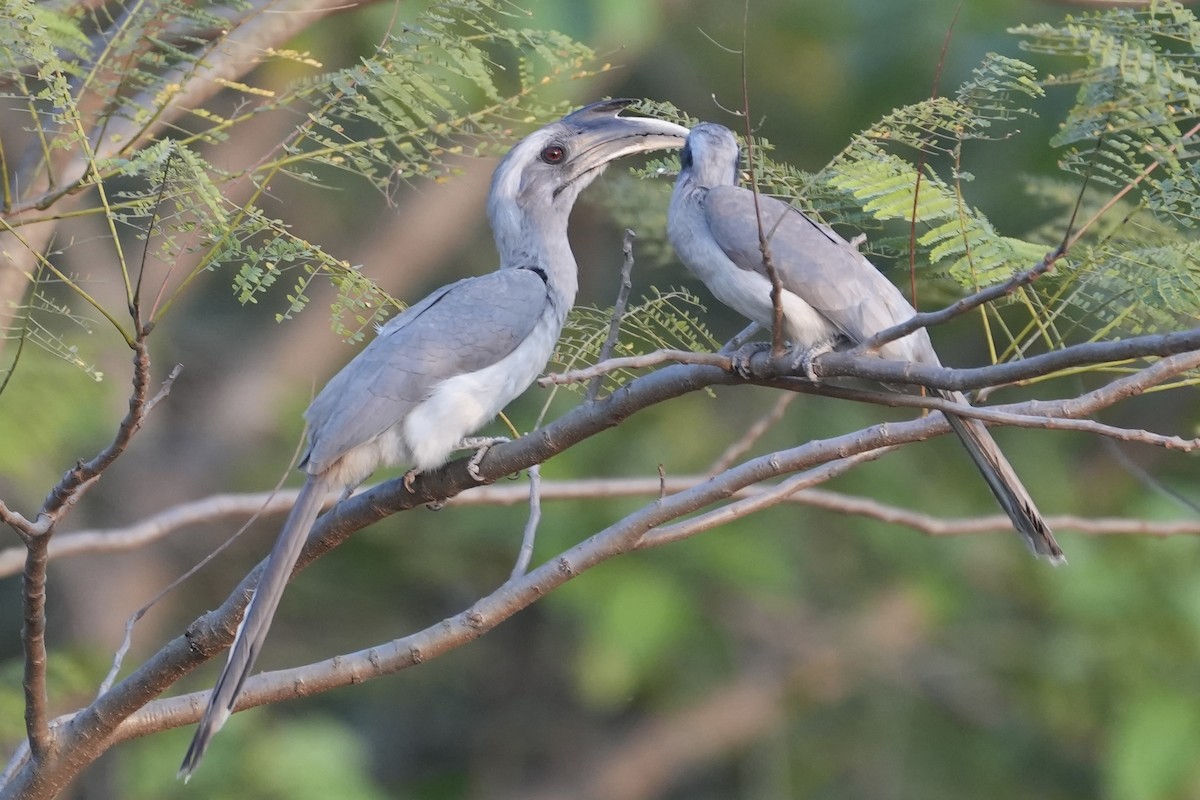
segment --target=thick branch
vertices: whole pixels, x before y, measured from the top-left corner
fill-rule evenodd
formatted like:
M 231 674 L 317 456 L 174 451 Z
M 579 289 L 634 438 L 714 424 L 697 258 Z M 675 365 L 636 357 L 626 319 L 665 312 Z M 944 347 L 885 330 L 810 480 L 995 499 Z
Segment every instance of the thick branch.
M 239 709 L 312 694 L 394 672 L 429 659 L 471 641 L 573 577 L 610 558 L 654 541 L 645 535 L 675 519 L 725 499 L 762 480 L 926 438 L 949 429 L 943 417 L 933 416 L 910 422 L 887 424 L 757 458 L 644 508 L 591 537 L 519 579 L 510 582 L 461 613 L 416 633 L 383 645 L 303 667 L 259 675 L 248 681 Z M 594 412 L 631 411 L 625 404 L 647 383 L 658 384 L 666 373 L 677 372 L 681 380 L 710 369 L 671 367 L 627 386 L 617 394 L 592 406 L 581 407 L 539 434 L 494 449 L 480 466 L 487 476 L 495 476 L 496 462 L 518 463 L 539 450 L 570 418 L 576 425 L 601 423 Z M 307 563 L 314 555 L 350 533 L 338 529 L 353 517 L 376 514 L 381 506 L 410 506 L 400 481 L 392 481 L 341 504 L 319 522 L 300 561 Z M 138 736 L 198 719 L 206 694 L 197 694 L 152 702 L 125 722 L 114 734 L 117 740 Z M 1166 361 L 1123 379 L 1119 388 L 1058 403 L 1051 413 L 1088 413 L 1170 377 L 1172 370 L 1187 369 L 1189 361 L 1181 357 L 1171 364 Z M 223 634 L 211 630 L 212 621 L 202 619 L 190 629 L 193 647 Z M 455 478 L 462 464 L 461 460 L 429 479 Z M 133 676 L 113 691 L 135 689 Z M 162 655 L 170 657 L 177 643 L 172 643 Z M 228 624 L 223 635 L 232 638 L 232 624 Z M 171 663 L 158 665 L 159 670 L 171 668 Z M 213 614 L 228 613 L 224 607 Z
M 1163 357 L 1200 350 L 1200 328 L 1165 334 L 1154 334 L 1112 341 L 1082 343 L 1059 350 L 1015 361 L 983 367 L 960 369 L 886 360 L 872 356 L 858 355 L 850 351 L 825 353 L 813 359 L 815 372 L 822 378 L 851 377 L 891 384 L 912 384 L 930 388 L 965 391 L 1043 377 L 1064 369 L 1153 357 Z M 545 376 L 538 381 L 541 386 L 580 382 L 621 369 L 635 369 L 668 364 L 681 364 L 716 367 L 728 371 L 731 367 L 728 355 L 674 350 L 662 350 L 642 355 L 617 358 L 579 370 Z M 782 387 L 779 379 L 793 379 L 789 358 L 775 359 L 766 354 L 756 354 L 750 359 L 751 382 Z M 808 384 L 807 392 L 844 396 L 844 389 Z
M 24 669 L 23 686 L 25 705 L 25 724 L 31 753 L 35 762 L 41 762 L 49 754 L 51 743 L 47 718 L 47 691 L 46 684 L 47 652 L 45 640 L 46 623 L 45 606 L 46 600 L 47 536 L 35 536 L 29 541 L 22 583 Z
M 813 363 L 819 377 L 853 377 L 889 383 L 905 383 L 939 389 L 964 391 L 1042 377 L 1063 369 L 1153 357 L 1165 357 L 1200 350 L 1200 328 L 1166 334 L 1155 334 L 1114 341 L 1080 343 L 1067 348 L 1015 361 L 980 368 L 952 369 L 853 356 L 847 353 L 830 352 L 816 358 Z M 752 361 L 753 368 L 767 360 L 760 356 Z

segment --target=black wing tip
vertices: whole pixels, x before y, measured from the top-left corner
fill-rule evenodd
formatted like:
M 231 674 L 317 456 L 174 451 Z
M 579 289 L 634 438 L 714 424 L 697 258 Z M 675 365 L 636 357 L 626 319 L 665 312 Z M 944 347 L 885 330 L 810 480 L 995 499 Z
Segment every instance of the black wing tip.
M 235 676 L 228 663 L 222 672 L 211 694 L 206 708 L 176 776 L 186 783 L 195 771 L 214 737 L 231 715 L 257 655 L 258 648 L 251 644 L 248 648 L 249 658 L 245 665 Z M 220 699 L 228 682 L 235 677 L 237 682 L 227 701 L 222 702 Z M 239 645 L 235 641 L 234 650 Z
M 1053 566 L 1062 566 L 1068 564 L 1063 550 L 1056 541 L 1050 528 L 1038 511 L 1027 503 L 1019 503 L 1022 518 L 1016 526 L 1019 532 L 1023 534 L 1033 553 L 1037 556 L 1045 557 Z M 1014 523 L 1019 521 L 1014 518 Z
M 207 729 L 207 725 L 202 721 L 201 725 L 194 736 L 177 773 L 176 778 L 182 780 L 185 784 L 189 781 L 204 755 L 213 732 Z

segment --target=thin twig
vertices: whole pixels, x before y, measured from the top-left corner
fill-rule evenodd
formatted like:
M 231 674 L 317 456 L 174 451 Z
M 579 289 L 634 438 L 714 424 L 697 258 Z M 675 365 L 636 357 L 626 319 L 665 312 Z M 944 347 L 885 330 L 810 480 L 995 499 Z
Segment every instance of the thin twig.
M 1039 405 L 1048 401 L 1030 400 L 1016 405 L 1025 410 L 1018 413 L 1006 410 L 1004 406 L 996 407 L 967 406 L 942 397 L 894 393 L 872 393 L 849 390 L 839 395 L 846 399 L 857 400 L 894 407 L 908 407 L 935 410 L 961 417 L 979 419 L 985 422 L 1014 427 L 1073 431 L 1092 434 L 1119 441 L 1138 443 L 1181 452 L 1194 452 L 1200 449 L 1200 438 L 1189 439 L 1176 435 L 1159 434 L 1142 429 L 1123 428 L 1091 420 L 1043 416 L 1038 413 Z M 782 382 L 789 385 L 793 379 L 786 378 Z M 808 384 L 797 382 L 807 388 Z M 1196 362 L 1200 366 L 1200 356 Z
M 144 422 L 147 411 L 147 395 L 150 378 L 150 361 L 146 340 L 146 330 L 139 330 L 134 345 L 132 388 L 127 413 L 120 423 L 114 440 L 104 449 L 88 462 L 80 462 L 65 474 L 44 500 L 38 521 L 43 530 L 48 530 L 61 515 L 64 508 L 78 501 L 96 479 L 124 452 L 132 438 Z M 167 392 L 179 370 L 178 366 L 164 381 L 160 395 Z
M 750 0 L 744 0 L 741 57 L 741 87 L 743 104 L 741 114 L 745 128 L 747 156 L 747 168 L 754 204 L 759 246 L 763 264 L 771 285 L 771 299 L 773 307 L 771 352 L 774 357 L 780 357 L 784 352 L 785 344 L 783 328 L 784 317 L 782 303 L 783 289 L 781 280 L 772 258 L 768 236 L 764 228 L 761 210 L 760 193 L 755 166 L 755 153 L 749 101 L 747 56 L 748 40 L 748 21 Z
M 34 524 L 20 513 L 10 508 L 0 499 L 0 522 L 4 522 L 21 537 L 22 541 L 28 541 L 29 537 L 34 535 Z M 24 561 L 25 548 L 16 548 L 5 552 L 15 552 L 17 556 L 17 566 Z
M 646 533 L 637 545 L 640 549 L 655 547 L 684 539 L 778 504 L 798 492 L 836 477 L 863 463 L 875 460 L 894 450 L 898 446 L 887 446 L 861 452 L 823 464 L 787 479 L 750 497 L 736 501 L 683 522 L 660 526 Z
M 75 504 L 95 481 L 124 451 L 144 421 L 148 409 L 147 396 L 150 374 L 150 362 L 146 341 L 147 329 L 139 327 L 134 345 L 134 366 L 128 412 L 122 420 L 112 443 L 88 462 L 80 462 L 62 478 L 46 497 L 35 523 L 26 527 L 23 536 L 27 550 L 22 579 L 24 670 L 25 721 L 32 759 L 40 762 L 48 755 L 51 745 L 47 714 L 48 702 L 46 680 L 48 656 L 45 640 L 46 622 L 46 572 L 49 561 L 49 547 L 56 524 L 68 508 Z M 165 395 L 178 372 L 178 366 L 165 381 L 159 395 Z
M 625 228 L 622 245 L 623 259 L 618 292 L 611 319 L 608 333 L 599 353 L 598 362 L 603 362 L 610 357 L 619 338 L 620 326 L 624 316 L 629 294 L 632 288 L 631 275 L 634 264 L 633 245 L 636 234 L 632 229 Z M 598 375 L 591 381 L 586 398 L 590 402 L 594 402 L 600 390 L 603 376 Z
M 1142 170 L 1138 176 L 1128 183 L 1093 214 L 1065 243 L 1060 249 L 1064 254 L 1083 236 L 1085 232 L 1127 194 L 1135 188 L 1155 170 L 1160 166 L 1161 161 L 1153 161 Z M 1166 152 L 1174 152 L 1179 146 L 1200 132 L 1200 121 L 1171 145 Z
M 1011 518 L 1003 514 L 973 517 L 941 518 L 886 504 L 870 499 L 817 489 L 808 489 L 794 496 L 794 501 L 842 514 L 866 517 L 890 524 L 902 526 L 930 536 L 956 536 L 989 533 L 1006 533 L 1012 530 Z M 1068 530 L 1085 535 L 1137 535 L 1163 538 L 1184 535 L 1200 535 L 1200 519 L 1154 520 L 1119 518 L 1089 518 L 1066 514 L 1046 515 L 1045 522 L 1054 530 Z
M 780 394 L 771 410 L 752 424 L 740 438 L 729 446 L 713 463 L 707 471 L 710 476 L 718 474 L 731 466 L 749 450 L 763 435 L 783 417 L 787 407 L 797 398 L 798 394 L 790 392 Z
M 115 654 L 109 672 L 101 683 L 96 696 L 101 696 L 110 689 L 120 671 L 124 658 L 132 644 L 132 637 L 135 626 L 143 618 L 145 614 L 165 597 L 189 579 L 232 545 L 261 517 L 281 490 L 283 484 L 298 461 L 307 437 L 301 435 L 287 468 L 280 477 L 274 488 L 263 497 L 259 505 L 250 509 L 250 515 L 235 532 L 182 574 L 170 582 L 127 620 L 122 641 Z M 293 506 L 299 490 L 293 490 L 288 507 Z
M 1056 251 L 1047 254 L 1040 263 L 1029 269 L 1017 273 L 1007 281 L 983 289 L 936 311 L 918 313 L 901 323 L 878 332 L 845 352 L 856 354 L 872 352 L 886 344 L 904 337 L 920 329 L 942 324 L 978 307 L 1009 295 L 1020 287 L 1033 283 L 1037 278 L 1051 269 L 1063 253 Z
M 536 464 L 530 467 L 528 471 L 529 479 L 528 497 L 529 501 L 529 515 L 524 528 L 521 546 L 518 557 L 510 576 L 510 580 L 518 579 L 527 573 L 533 555 L 537 530 L 541 517 L 541 488 L 540 465 Z
M 923 175 L 928 155 L 924 147 L 918 148 L 913 191 L 913 199 L 909 224 L 909 258 L 910 302 L 914 309 L 919 309 L 916 280 L 916 250 L 918 207 Z M 961 0 L 957 6 L 944 36 L 938 60 L 936 64 L 930 99 L 935 101 L 939 95 L 940 82 L 948 50 L 958 18 L 961 12 L 962 5 Z M 964 235 L 964 244 L 969 252 L 970 244 Z
M 723 345 L 718 352 L 722 354 L 730 354 L 736 351 L 758 331 L 761 327 L 755 322 L 751 322 Z
M 216 495 L 180 505 L 127 528 L 60 533 L 51 541 L 50 560 L 80 555 L 124 552 L 145 546 L 196 524 L 217 522 L 258 512 L 264 517 L 286 513 L 294 502 L 296 490 L 283 490 L 279 492 Z M 662 470 L 653 478 L 607 478 L 541 482 L 538 494 L 542 501 L 581 501 L 643 496 L 661 497 L 692 487 L 712 476 L 708 475 L 686 475 L 667 478 Z M 1144 532 L 1153 535 L 1171 535 L 1175 533 L 1200 533 L 1200 521 L 1167 522 L 1126 520 L 1089 520 L 1073 517 L 1072 527 L 1087 533 L 1094 524 L 1109 532 L 1127 530 L 1132 533 Z M 476 488 L 450 499 L 446 506 L 509 506 L 530 501 L 527 487 L 494 484 Z M 15 574 L 21 567 L 26 550 L 19 547 L 0 551 L 0 577 Z M 979 531 L 1011 527 L 1006 516 L 980 518 Z M 1003 414 L 1003 418 L 1017 420 L 1014 425 L 1023 426 L 1026 419 L 1070 421 L 1052 417 L 1032 418 L 1024 414 Z M 941 522 L 946 529 L 975 528 L 968 518 Z M 788 501 L 810 504 L 812 495 L 799 492 Z M 739 490 L 733 497 L 748 497 L 758 493 L 759 488 Z M 972 409 L 986 419 L 996 409 Z M 1062 527 L 1051 519 L 1051 527 Z M 361 491 L 370 491 L 376 487 L 368 486 Z M 1138 438 L 1132 441 L 1151 444 Z
M 168 184 L 170 167 L 177 151 L 171 146 L 163 163 L 161 180 L 158 193 L 148 225 L 136 279 L 130 299 L 130 311 L 135 327 L 140 328 L 143 324 L 141 313 L 141 290 L 146 267 L 146 262 L 155 228 L 159 221 L 159 215 Z
M 726 370 L 730 369 L 730 357 L 726 355 L 680 350 L 664 349 L 641 355 L 614 358 L 603 361 L 585 368 L 559 373 L 552 373 L 539 378 L 537 382 L 539 386 L 563 385 L 591 380 L 618 370 L 639 369 L 673 363 L 714 366 Z
M 1181 492 L 1165 484 L 1138 464 L 1133 461 L 1114 440 L 1103 440 L 1107 450 L 1121 466 L 1147 488 L 1166 497 L 1192 513 L 1200 515 L 1200 503 L 1185 495 Z

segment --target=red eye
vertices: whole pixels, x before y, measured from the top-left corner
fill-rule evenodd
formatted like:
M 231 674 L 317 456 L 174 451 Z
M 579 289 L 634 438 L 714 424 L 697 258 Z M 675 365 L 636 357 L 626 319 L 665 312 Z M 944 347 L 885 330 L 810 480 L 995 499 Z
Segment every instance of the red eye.
M 546 164 L 556 164 L 561 162 L 566 157 L 566 150 L 561 145 L 549 145 L 541 151 L 540 157 Z

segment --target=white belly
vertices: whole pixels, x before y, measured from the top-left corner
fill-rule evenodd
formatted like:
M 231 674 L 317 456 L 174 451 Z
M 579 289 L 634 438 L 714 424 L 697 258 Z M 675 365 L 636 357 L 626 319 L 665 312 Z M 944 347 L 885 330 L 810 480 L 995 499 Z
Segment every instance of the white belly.
M 732 262 L 707 231 L 707 225 L 686 223 L 686 215 L 703 213 L 693 204 L 691 208 L 679 209 L 673 219 L 684 223 L 672 225 L 671 238 L 678 255 L 685 265 L 702 280 L 717 299 L 767 330 L 773 329 L 774 307 L 771 298 L 771 284 L 766 276 L 758 272 L 742 269 Z M 837 329 L 822 315 L 798 295 L 784 288 L 781 299 L 784 321 L 784 337 L 794 346 L 805 348 L 828 342 L 837 336 Z
M 401 423 L 401 435 L 408 460 L 419 470 L 433 469 L 443 464 L 461 440 L 489 422 L 510 402 L 526 390 L 546 365 L 561 327 L 547 315 L 543 317 L 530 335 L 509 355 L 484 369 L 450 378 L 440 383 L 429 398 L 415 407 Z

